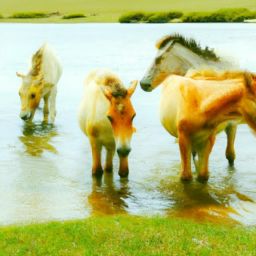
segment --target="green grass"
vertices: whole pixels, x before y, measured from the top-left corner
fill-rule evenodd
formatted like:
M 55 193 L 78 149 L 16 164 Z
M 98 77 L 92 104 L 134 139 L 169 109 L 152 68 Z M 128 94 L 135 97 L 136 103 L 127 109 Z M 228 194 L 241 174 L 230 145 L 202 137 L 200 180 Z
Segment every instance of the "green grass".
M 256 10 L 255 0 L 227 0 L 223 1 L 217 0 L 159 0 L 160 1 L 152 0 L 73 0 L 7 0 L 0 0 L 0 11 L 4 17 L 8 17 L 18 12 L 38 12 L 49 13 L 58 12 L 65 16 L 74 13 L 85 13 L 88 17 L 83 21 L 90 22 L 117 22 L 119 17 L 125 13 L 134 12 L 156 13 L 176 10 L 184 13 L 195 12 L 211 12 L 223 8 L 247 8 L 251 10 Z M 16 19 L 2 19 L 1 22 L 74 22 L 78 22 L 75 19 L 65 20 L 60 17 L 51 17 L 44 19 L 22 20 Z
M 31 19 L 46 18 L 50 16 L 49 14 L 41 12 L 18 12 L 20 13 L 15 13 L 8 18 L 19 19 Z
M 256 229 L 230 226 L 209 224 L 201 224 L 182 219 L 157 217 L 152 218 L 125 216 L 115 216 L 113 217 L 93 217 L 81 221 L 57 222 L 46 224 L 40 224 L 16 227 L 12 227 L 0 228 L 0 255 L 57 255 L 68 256 L 72 255 L 119 256 L 123 255 L 127 256 L 144 255 L 180 255 L 230 255 L 234 256 L 239 255 L 247 256 L 251 255 L 255 255 L 256 241 Z

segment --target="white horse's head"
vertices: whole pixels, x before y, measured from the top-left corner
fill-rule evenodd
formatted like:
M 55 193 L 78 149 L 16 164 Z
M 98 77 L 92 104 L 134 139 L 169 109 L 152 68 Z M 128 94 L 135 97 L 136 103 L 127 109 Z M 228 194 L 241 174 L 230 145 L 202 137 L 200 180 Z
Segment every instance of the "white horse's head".
M 19 94 L 21 102 L 21 105 L 20 118 L 26 121 L 28 120 L 32 120 L 34 116 L 36 110 L 39 105 L 40 101 L 42 97 L 43 89 L 43 79 L 37 78 L 35 78 L 29 75 L 23 75 L 19 73 L 16 73 L 18 77 L 22 78 L 22 83 L 19 90 Z
M 196 67 L 200 65 L 205 65 L 209 60 L 216 61 L 218 60 L 218 58 L 213 51 L 207 48 L 202 49 L 199 44 L 192 39 L 187 39 L 182 36 L 178 34 L 175 34 L 164 37 L 157 42 L 156 46 L 158 50 L 156 57 L 141 81 L 140 82 L 141 88 L 145 91 L 151 91 L 164 81 L 166 77 L 172 74 L 181 75 L 185 75 L 187 71 L 191 68 Z

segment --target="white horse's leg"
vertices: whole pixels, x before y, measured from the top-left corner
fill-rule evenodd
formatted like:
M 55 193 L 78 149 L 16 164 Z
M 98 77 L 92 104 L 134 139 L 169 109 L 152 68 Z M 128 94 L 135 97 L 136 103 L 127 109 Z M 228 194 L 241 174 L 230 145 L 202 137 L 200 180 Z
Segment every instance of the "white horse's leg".
M 178 137 L 179 141 L 179 145 L 181 160 L 181 179 L 184 180 L 190 180 L 192 179 L 191 162 L 191 142 L 187 135 L 183 132 L 185 131 L 179 131 Z
M 236 134 L 237 129 L 237 125 L 233 123 L 229 123 L 226 128 L 225 130 L 227 137 L 226 157 L 229 162 L 230 165 L 232 165 L 234 164 L 235 156 L 235 152 L 234 145 Z
M 92 153 L 92 163 L 93 161 L 92 170 L 92 175 L 95 176 L 101 176 L 103 173 L 103 171 L 101 163 L 101 158 L 102 144 L 94 137 L 90 137 L 90 141 Z
M 44 104 L 43 113 L 44 117 L 43 121 L 47 123 L 48 123 L 49 108 L 49 94 L 48 94 L 44 96 Z
M 112 172 L 113 168 L 113 159 L 115 151 L 115 144 L 114 144 L 110 146 L 107 146 L 106 149 L 106 160 L 104 168 L 104 171 L 108 172 Z
M 208 165 L 210 153 L 211 153 L 215 140 L 215 135 L 211 135 L 208 140 L 204 143 L 203 143 L 201 147 L 198 151 L 198 162 L 196 168 L 197 166 L 198 176 L 198 180 L 201 181 L 207 181 L 209 177 Z
M 56 100 L 57 90 L 56 86 L 55 86 L 50 93 L 49 100 L 49 109 L 50 119 L 50 123 L 54 123 L 54 122 L 56 115 Z

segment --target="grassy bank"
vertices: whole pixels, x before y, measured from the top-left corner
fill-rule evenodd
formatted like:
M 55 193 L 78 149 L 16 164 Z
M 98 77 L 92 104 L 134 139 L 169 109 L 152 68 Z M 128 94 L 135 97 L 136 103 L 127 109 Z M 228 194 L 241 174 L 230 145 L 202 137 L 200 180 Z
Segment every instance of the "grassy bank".
M 221 8 L 248 8 L 249 10 L 256 11 L 255 0 L 246 0 L 242 1 L 236 0 L 219 1 L 213 0 L 178 0 L 162 0 L 158 1 L 152 0 L 96 0 L 98 1 L 90 0 L 22 0 L 24 1 L 16 0 L 11 0 L 7 1 L 0 1 L 0 12 L 4 17 L 1 22 L 50 22 L 78 22 L 79 18 L 73 19 L 64 19 L 61 17 L 76 14 L 84 14 L 86 18 L 81 17 L 79 22 L 117 22 L 120 16 L 130 12 L 158 13 L 176 10 L 181 11 L 186 14 L 196 11 L 199 12 L 212 12 Z M 44 18 L 23 19 L 7 18 L 16 13 L 25 13 L 34 13 L 57 14 L 55 15 Z
M 256 239 L 256 229 L 248 229 L 241 227 L 222 226 L 210 224 L 200 224 L 190 221 L 182 219 L 174 219 L 157 217 L 153 218 L 122 216 L 117 216 L 113 217 L 94 217 L 81 221 L 77 221 L 58 223 L 40 224 L 25 226 L 0 228 L 0 255 L 105 255 L 168 255 L 244 255 L 255 255 Z

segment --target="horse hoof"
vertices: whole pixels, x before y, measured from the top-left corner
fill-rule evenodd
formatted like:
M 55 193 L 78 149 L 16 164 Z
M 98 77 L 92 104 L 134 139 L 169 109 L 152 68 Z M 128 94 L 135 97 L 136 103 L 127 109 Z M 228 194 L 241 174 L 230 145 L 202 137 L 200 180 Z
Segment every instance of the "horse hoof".
M 104 170 L 104 172 L 111 173 L 112 173 L 113 169 L 113 167 L 105 167 Z
M 193 178 L 192 175 L 187 175 L 189 176 L 182 176 L 180 177 L 181 181 L 186 182 L 190 182 L 192 179 Z
M 119 171 L 118 173 L 121 178 L 127 178 L 129 173 L 128 171 L 126 172 L 121 172 Z
M 206 183 L 208 181 L 209 177 L 208 175 L 202 176 L 204 175 L 198 175 L 197 180 L 202 183 Z
M 103 171 L 102 168 L 97 169 L 92 171 L 92 176 L 97 177 L 101 177 L 103 175 Z
M 230 166 L 234 166 L 234 159 L 228 159 L 229 164 Z

